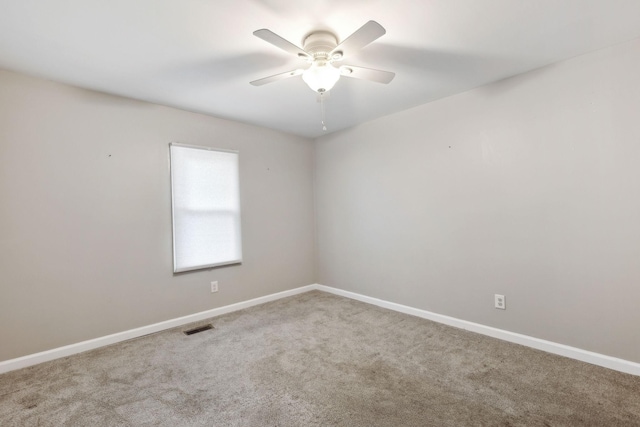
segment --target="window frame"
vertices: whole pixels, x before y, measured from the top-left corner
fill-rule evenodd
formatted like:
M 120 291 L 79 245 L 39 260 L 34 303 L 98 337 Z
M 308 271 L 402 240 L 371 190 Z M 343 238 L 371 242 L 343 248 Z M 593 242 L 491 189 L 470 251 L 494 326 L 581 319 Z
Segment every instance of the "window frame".
M 242 249 L 242 222 L 240 170 L 240 154 L 238 150 L 226 149 L 204 146 L 200 146 L 175 142 L 169 143 L 169 166 L 170 180 L 171 202 L 172 242 L 173 273 L 179 273 L 225 266 L 242 264 L 243 260 Z M 237 191 L 238 203 L 237 220 L 238 234 L 239 258 L 231 260 L 203 265 L 177 268 L 176 245 L 176 215 L 174 179 L 174 167 L 172 155 L 172 147 L 193 149 L 229 153 L 236 154 L 237 164 Z

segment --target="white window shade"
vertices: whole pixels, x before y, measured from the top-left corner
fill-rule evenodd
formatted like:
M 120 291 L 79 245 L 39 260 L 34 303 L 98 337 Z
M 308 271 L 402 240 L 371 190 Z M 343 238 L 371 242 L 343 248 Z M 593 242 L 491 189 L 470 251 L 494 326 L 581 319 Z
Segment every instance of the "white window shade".
M 238 263 L 242 261 L 241 240 L 239 181 L 239 165 L 237 152 L 212 149 L 172 143 L 170 147 L 172 198 L 174 272 L 178 272 Z

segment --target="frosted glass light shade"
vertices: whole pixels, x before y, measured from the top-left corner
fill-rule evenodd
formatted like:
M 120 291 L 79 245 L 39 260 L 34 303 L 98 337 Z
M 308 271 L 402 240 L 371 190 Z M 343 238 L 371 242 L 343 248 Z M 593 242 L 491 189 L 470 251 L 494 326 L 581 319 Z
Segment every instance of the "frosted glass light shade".
M 317 92 L 321 92 L 329 91 L 336 83 L 340 77 L 340 71 L 329 63 L 323 62 L 314 62 L 308 69 L 303 72 L 302 77 L 305 82 L 311 89 Z
M 172 143 L 170 147 L 173 233 L 174 272 L 178 272 L 238 263 L 242 261 L 241 238 L 238 153 L 201 147 L 195 147 Z

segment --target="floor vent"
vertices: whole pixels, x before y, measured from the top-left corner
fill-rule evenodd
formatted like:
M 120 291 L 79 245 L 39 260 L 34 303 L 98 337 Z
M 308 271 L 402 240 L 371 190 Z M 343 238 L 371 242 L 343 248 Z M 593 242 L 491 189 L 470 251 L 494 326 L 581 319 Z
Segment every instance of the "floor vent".
M 210 324 L 206 324 L 208 325 L 205 325 L 188 330 L 182 332 L 186 335 L 190 335 L 194 334 L 208 330 L 213 329 L 213 326 Z

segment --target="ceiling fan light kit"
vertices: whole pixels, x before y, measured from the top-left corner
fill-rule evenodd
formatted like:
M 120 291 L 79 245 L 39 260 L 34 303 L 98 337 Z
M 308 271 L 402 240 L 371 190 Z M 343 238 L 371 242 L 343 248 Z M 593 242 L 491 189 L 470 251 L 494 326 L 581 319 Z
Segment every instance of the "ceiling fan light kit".
M 332 89 L 339 79 L 342 72 L 333 66 L 328 62 L 314 62 L 312 65 L 302 73 L 302 79 L 312 90 L 319 93 L 323 93 Z

